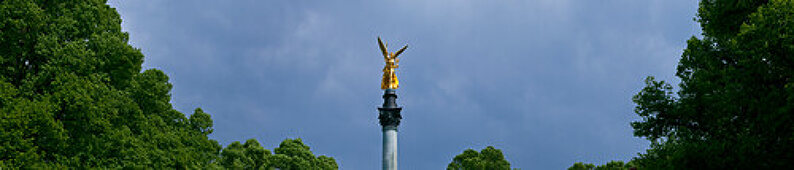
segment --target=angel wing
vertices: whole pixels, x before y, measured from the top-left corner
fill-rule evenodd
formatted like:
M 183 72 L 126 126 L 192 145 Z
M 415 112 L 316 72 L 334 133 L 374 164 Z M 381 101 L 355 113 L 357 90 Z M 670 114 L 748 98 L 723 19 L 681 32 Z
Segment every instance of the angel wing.
M 394 54 L 393 58 L 394 57 L 395 58 L 403 52 L 408 46 L 406 44 L 404 47 L 399 50 L 395 53 Z
M 389 54 L 388 54 L 386 46 L 382 41 L 379 36 L 378 39 L 378 43 L 383 55 L 385 58 L 389 58 Z

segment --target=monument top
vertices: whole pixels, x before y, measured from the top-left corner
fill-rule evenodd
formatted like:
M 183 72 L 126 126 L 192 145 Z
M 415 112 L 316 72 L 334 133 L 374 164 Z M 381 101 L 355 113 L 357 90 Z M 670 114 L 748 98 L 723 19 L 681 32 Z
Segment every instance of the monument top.
M 407 45 L 400 49 L 394 53 L 389 53 L 387 50 L 387 46 L 388 44 L 384 42 L 378 36 L 378 43 L 381 51 L 384 57 L 386 64 L 383 69 L 383 73 L 384 73 L 382 78 L 381 89 L 397 89 L 400 85 L 395 73 L 395 69 L 399 67 L 398 66 L 399 59 L 396 57 L 401 54 L 407 47 Z

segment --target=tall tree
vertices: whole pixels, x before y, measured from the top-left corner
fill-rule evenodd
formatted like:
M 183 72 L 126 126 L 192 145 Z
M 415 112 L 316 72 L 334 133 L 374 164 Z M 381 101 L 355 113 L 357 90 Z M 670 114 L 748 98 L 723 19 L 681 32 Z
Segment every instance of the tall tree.
M 268 163 L 270 152 L 262 147 L 256 140 L 248 140 L 245 144 L 233 143 L 221 152 L 221 147 L 217 141 L 207 138 L 213 131 L 213 122 L 209 114 L 198 108 L 188 117 L 174 109 L 170 102 L 171 85 L 166 74 L 156 69 L 141 71 L 142 53 L 128 44 L 128 34 L 121 31 L 120 15 L 103 0 L 38 1 L 32 0 L 0 0 L 0 168 L 37 167 L 46 169 L 70 167 L 84 168 L 168 168 L 189 169 L 212 168 L 235 168 L 258 169 L 270 167 L 276 163 L 297 167 L 281 169 L 337 169 L 334 158 L 322 156 L 315 158 L 301 140 L 287 140 L 275 151 L 285 159 L 274 159 L 274 164 Z
M 510 164 L 505 158 L 501 150 L 497 149 L 492 146 L 489 146 L 478 152 L 472 149 L 465 150 L 462 154 L 455 156 L 452 162 L 448 164 L 447 170 L 486 170 L 484 169 L 493 170 L 510 170 Z
M 635 130 L 634 134 L 652 141 L 651 148 L 635 160 L 640 166 L 656 169 L 777 169 L 794 166 L 790 160 L 794 160 L 794 2 L 786 0 L 702 0 L 698 13 L 698 20 L 703 28 L 703 38 L 690 38 L 678 66 L 676 76 L 680 78 L 679 91 L 674 94 L 672 85 L 649 77 L 646 81 L 647 86 L 632 99 L 637 105 L 635 112 L 644 119 L 631 124 Z
M 212 121 L 207 114 L 199 109 L 189 119 L 183 114 L 173 109 L 169 102 L 171 86 L 166 75 L 158 70 L 152 69 L 141 72 L 143 57 L 140 51 L 128 44 L 128 34 L 121 31 L 121 19 L 117 12 L 102 0 L 57 1 L 5 0 L 0 2 L 0 163 L 4 167 L 57 167 L 61 166 L 78 167 L 149 167 L 196 168 L 208 165 L 217 155 L 221 147 L 213 140 L 206 138 L 211 132 Z

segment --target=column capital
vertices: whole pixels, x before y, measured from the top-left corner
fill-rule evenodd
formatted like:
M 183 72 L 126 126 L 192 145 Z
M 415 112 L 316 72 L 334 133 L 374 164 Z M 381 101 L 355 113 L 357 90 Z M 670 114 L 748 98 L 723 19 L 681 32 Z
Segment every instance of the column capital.
M 383 96 L 384 102 L 382 106 L 378 108 L 379 112 L 378 118 L 380 121 L 380 123 L 384 128 L 388 126 L 393 126 L 396 128 L 399 124 L 402 117 L 400 113 L 402 108 L 397 105 L 396 100 L 397 97 L 395 89 L 386 89 Z
M 381 125 L 385 128 L 391 126 L 395 127 L 396 128 L 400 123 L 402 117 L 401 116 L 400 112 L 402 108 L 378 108 L 379 112 L 379 114 L 378 118 Z

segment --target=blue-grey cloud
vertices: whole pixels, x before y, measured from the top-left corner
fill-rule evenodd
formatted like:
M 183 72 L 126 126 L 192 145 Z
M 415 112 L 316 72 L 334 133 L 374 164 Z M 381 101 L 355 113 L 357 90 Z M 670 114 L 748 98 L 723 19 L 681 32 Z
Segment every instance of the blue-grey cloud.
M 377 169 L 380 165 L 380 128 L 377 122 L 377 107 L 381 102 L 379 84 L 383 62 L 374 40 L 381 35 L 394 48 L 406 44 L 411 45 L 403 55 L 398 73 L 401 83 L 398 102 L 404 106 L 403 121 L 400 127 L 400 167 L 406 169 L 444 169 L 453 157 L 468 148 L 480 149 L 490 144 L 502 149 L 513 166 L 525 169 L 563 169 L 578 161 L 604 163 L 610 160 L 628 160 L 647 148 L 649 142 L 633 137 L 629 122 L 640 119 L 632 113 L 631 97 L 642 88 L 644 77 L 650 75 L 675 82 L 672 76 L 686 39 L 700 32 L 693 19 L 698 2 L 685 0 L 666 1 L 662 0 L 642 1 L 623 0 L 601 1 L 546 0 L 530 1 L 405 0 L 389 1 L 248 1 L 231 2 L 205 1 L 110 1 L 123 17 L 123 29 L 131 34 L 131 45 L 141 49 L 146 56 L 144 67 L 165 70 L 174 85 L 172 102 L 178 110 L 188 113 L 195 107 L 201 107 L 212 115 L 215 122 L 215 133 L 211 136 L 224 144 L 250 138 L 259 139 L 268 148 L 275 148 L 283 138 L 302 137 L 316 153 L 335 157 L 342 169 Z

